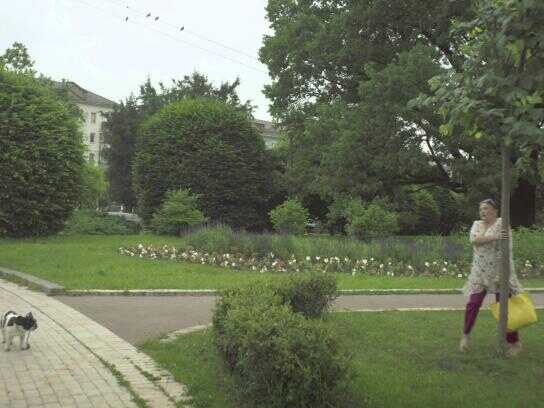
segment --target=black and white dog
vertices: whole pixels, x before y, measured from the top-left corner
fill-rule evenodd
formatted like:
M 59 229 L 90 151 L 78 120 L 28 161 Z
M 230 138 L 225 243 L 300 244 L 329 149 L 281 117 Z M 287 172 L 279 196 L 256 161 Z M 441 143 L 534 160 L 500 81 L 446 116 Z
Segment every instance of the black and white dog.
M 37 323 L 31 312 L 24 317 L 19 315 L 15 312 L 10 310 L 3 314 L 0 320 L 0 327 L 2 334 L 2 343 L 6 343 L 4 347 L 5 351 L 9 351 L 12 343 L 13 338 L 19 336 L 20 342 L 20 349 L 23 350 L 30 348 L 29 339 L 31 331 L 37 330 Z

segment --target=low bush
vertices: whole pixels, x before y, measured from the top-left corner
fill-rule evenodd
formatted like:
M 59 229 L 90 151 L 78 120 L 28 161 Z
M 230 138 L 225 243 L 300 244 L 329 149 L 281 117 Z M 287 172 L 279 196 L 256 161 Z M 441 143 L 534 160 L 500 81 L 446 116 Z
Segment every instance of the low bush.
M 275 230 L 280 233 L 285 234 L 301 235 L 305 232 L 306 226 L 309 220 L 309 213 L 307 209 L 303 207 L 299 201 L 294 199 L 289 199 L 271 211 L 270 212 L 270 219 Z
M 333 277 L 314 274 L 291 277 L 275 284 L 249 286 L 224 291 L 217 302 L 213 317 L 213 328 L 217 347 L 240 384 L 240 392 L 257 407 L 340 407 L 346 400 L 345 386 L 349 377 L 350 369 L 346 359 L 340 352 L 335 336 L 322 320 L 309 318 L 320 318 L 336 297 L 336 282 Z
M 212 320 L 215 332 L 221 336 L 224 330 L 224 322 L 230 309 L 237 307 L 247 307 L 256 303 L 277 304 L 283 304 L 291 307 L 294 312 L 301 313 L 307 318 L 318 318 L 323 316 L 337 296 L 337 285 L 336 278 L 330 275 L 313 273 L 288 276 L 266 285 L 259 284 L 249 285 L 243 287 L 230 289 L 223 291 L 216 304 Z
M 381 203 L 375 202 L 369 204 L 365 206 L 360 199 L 351 202 L 347 209 L 347 233 L 351 236 L 361 239 L 367 239 L 390 236 L 395 234 L 399 230 L 397 214 L 385 208 Z
M 190 228 L 201 225 L 208 220 L 198 208 L 198 203 L 199 195 L 192 195 L 189 189 L 180 189 L 173 191 L 167 191 L 165 199 L 160 208 L 154 213 L 151 223 L 151 227 L 157 234 L 176 235 L 180 235 L 184 232 L 189 231 Z
M 292 275 L 284 281 L 281 281 L 273 287 L 276 293 L 280 296 L 282 303 L 289 305 L 293 311 L 303 314 L 307 318 L 320 318 L 328 309 L 337 296 L 337 283 L 335 277 L 331 275 L 312 273 L 314 274 L 296 275 Z
M 212 318 L 213 329 L 215 337 L 216 346 L 223 356 L 231 369 L 235 368 L 239 353 L 238 341 L 235 332 L 227 332 L 227 322 L 229 314 L 233 309 L 240 308 L 251 308 L 258 304 L 271 306 L 281 304 L 280 297 L 267 285 L 250 285 L 243 287 L 224 290 L 217 300 Z
M 94 235 L 128 235 L 140 232 L 140 225 L 135 222 L 126 220 L 120 217 L 110 215 L 92 210 L 82 209 L 74 211 L 72 215 L 67 221 L 64 230 L 60 233 L 67 235 L 85 234 Z
M 239 389 L 246 399 L 256 407 L 276 408 L 293 407 L 302 408 L 341 407 L 347 400 L 347 381 L 349 377 L 349 367 L 347 359 L 340 353 L 336 336 L 322 321 L 305 319 L 301 314 L 294 313 L 287 305 L 267 305 L 261 302 L 251 307 L 241 307 L 232 309 L 226 322 L 226 332 L 230 340 L 237 344 L 238 356 L 232 370 L 240 384 Z

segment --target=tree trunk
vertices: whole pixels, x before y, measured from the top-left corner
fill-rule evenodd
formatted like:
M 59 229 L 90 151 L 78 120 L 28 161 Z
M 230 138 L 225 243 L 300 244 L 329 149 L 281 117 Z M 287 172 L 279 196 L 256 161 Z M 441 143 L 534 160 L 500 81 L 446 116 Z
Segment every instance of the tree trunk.
M 502 239 L 500 242 L 502 251 L 501 268 L 500 295 L 500 313 L 498 327 L 498 351 L 500 355 L 505 355 L 507 345 L 506 340 L 508 309 L 510 270 L 510 250 L 509 239 Z M 511 184 L 512 172 L 511 151 L 510 147 L 503 143 L 502 148 L 502 189 L 501 206 L 502 228 L 510 233 L 510 204 Z

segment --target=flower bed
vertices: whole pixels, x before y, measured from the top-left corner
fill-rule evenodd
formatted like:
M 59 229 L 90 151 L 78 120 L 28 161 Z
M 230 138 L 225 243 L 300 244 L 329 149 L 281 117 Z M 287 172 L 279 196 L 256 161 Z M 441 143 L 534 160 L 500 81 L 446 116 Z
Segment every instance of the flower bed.
M 178 248 L 166 245 L 160 247 L 139 245 L 132 247 L 122 247 L 118 249 L 121 255 L 156 260 L 167 260 L 212 265 L 230 269 L 251 271 L 263 273 L 268 272 L 278 272 L 282 273 L 291 272 L 316 271 L 327 273 L 348 273 L 352 275 L 363 274 L 371 276 L 429 276 L 439 277 L 443 276 L 456 277 L 462 279 L 466 278 L 470 270 L 469 261 L 450 262 L 442 260 L 424 260 L 415 266 L 400 260 L 367 258 L 355 259 L 334 257 L 307 256 L 300 259 L 294 256 L 284 259 L 271 252 L 262 257 L 254 256 L 248 256 L 238 253 L 215 253 L 201 252 L 193 248 Z M 516 268 L 519 278 L 534 278 L 544 276 L 544 265 L 533 265 L 529 260 L 516 262 Z

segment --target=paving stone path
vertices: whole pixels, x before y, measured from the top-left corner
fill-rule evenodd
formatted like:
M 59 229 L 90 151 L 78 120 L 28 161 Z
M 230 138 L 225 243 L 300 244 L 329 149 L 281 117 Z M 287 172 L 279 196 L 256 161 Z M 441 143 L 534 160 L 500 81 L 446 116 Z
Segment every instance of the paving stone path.
M 77 311 L 52 297 L 0 280 L 0 311 L 13 310 L 21 314 L 31 311 L 38 322 L 38 329 L 30 337 L 30 350 L 19 351 L 18 340 L 14 341 L 10 351 L 6 352 L 0 347 L 0 407 L 54 407 L 58 408 L 81 407 L 135 407 L 134 394 L 145 401 L 150 408 L 174 407 L 177 401 L 188 401 L 185 387 L 173 379 L 170 374 L 156 366 L 152 359 L 104 327 Z M 129 383 L 130 390 L 118 382 L 118 376 Z

